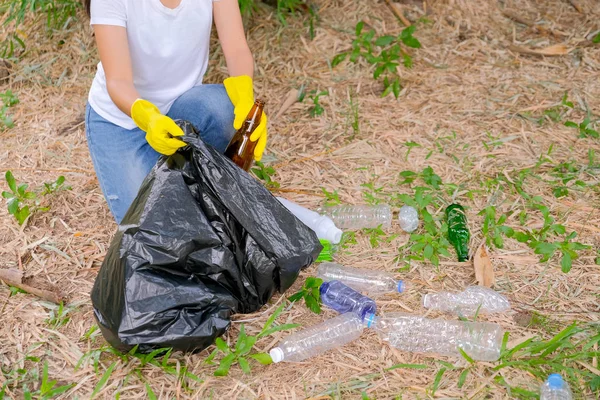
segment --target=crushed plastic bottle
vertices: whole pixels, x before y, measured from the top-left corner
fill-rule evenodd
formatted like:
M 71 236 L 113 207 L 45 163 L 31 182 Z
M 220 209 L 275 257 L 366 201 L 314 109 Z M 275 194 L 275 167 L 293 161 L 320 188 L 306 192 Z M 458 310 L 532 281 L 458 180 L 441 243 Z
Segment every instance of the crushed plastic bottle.
M 472 316 L 476 314 L 486 314 L 502 312 L 510 310 L 510 302 L 505 296 L 491 289 L 481 286 L 469 286 L 461 293 L 442 292 L 429 294 L 425 294 L 422 299 L 423 306 L 428 309 L 437 310 L 465 316 Z
M 317 277 L 322 279 L 326 282 L 336 280 L 341 282 L 357 291 L 367 293 L 370 295 L 377 295 L 387 293 L 399 292 L 401 293 L 405 291 L 405 284 L 403 280 L 396 280 L 392 274 L 382 271 L 376 271 L 345 266 L 331 262 L 320 263 L 317 269 Z
M 383 316 L 368 315 L 365 320 L 367 327 L 375 329 L 380 337 L 394 347 L 401 350 L 424 353 L 432 353 L 451 356 L 462 357 L 459 348 L 474 360 L 487 361 L 495 361 L 499 359 L 504 332 L 500 325 L 486 322 L 473 322 L 426 318 L 403 313 L 389 313 Z
M 293 362 L 298 362 L 344 345 L 359 338 L 365 326 L 359 317 L 353 313 L 345 313 L 316 325 L 306 328 L 287 337 L 275 348 L 271 349 L 269 354 L 275 364 L 282 361 Z
M 341 313 L 345 313 L 352 312 L 364 319 L 366 315 L 372 314 L 376 313 L 376 303 L 371 299 L 339 281 L 335 280 L 322 283 L 319 290 L 322 303 L 326 306 L 335 310 Z
M 338 229 L 329 217 L 320 215 L 317 212 L 310 210 L 295 203 L 280 197 L 276 197 L 278 201 L 282 203 L 286 208 L 308 227 L 316 233 L 319 239 L 324 239 L 334 244 L 340 243 L 343 234 L 342 230 Z
M 417 210 L 411 206 L 405 205 L 400 208 L 399 213 L 399 222 L 401 229 L 408 233 L 410 233 L 414 231 L 418 228 L 419 224 L 419 218 Z
M 563 379 L 561 375 L 555 373 L 549 375 L 547 379 L 541 387 L 540 400 L 572 400 L 573 396 L 572 392 L 567 382 Z
M 378 205 L 343 205 L 327 206 L 319 208 L 318 212 L 331 218 L 338 228 L 343 229 L 356 230 L 366 228 L 376 228 L 381 225 L 383 230 L 391 228 L 392 214 L 390 206 L 386 204 L 380 204 Z

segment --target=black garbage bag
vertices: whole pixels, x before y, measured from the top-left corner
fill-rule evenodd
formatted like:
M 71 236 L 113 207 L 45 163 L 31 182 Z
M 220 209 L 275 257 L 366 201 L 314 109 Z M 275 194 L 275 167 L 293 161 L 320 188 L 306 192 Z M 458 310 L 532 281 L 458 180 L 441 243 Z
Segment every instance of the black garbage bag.
M 187 145 L 172 156 L 162 157 L 146 178 L 114 237 L 91 292 L 94 314 L 104 337 L 115 348 L 126 352 L 136 345 L 141 353 L 165 347 L 188 352 L 199 351 L 209 346 L 228 329 L 232 314 L 254 312 L 267 303 L 276 291 L 283 293 L 294 283 L 301 269 L 310 265 L 318 256 L 322 247 L 315 233 L 294 216 L 259 182 L 201 139 L 189 122 L 177 121 L 184 131 Z

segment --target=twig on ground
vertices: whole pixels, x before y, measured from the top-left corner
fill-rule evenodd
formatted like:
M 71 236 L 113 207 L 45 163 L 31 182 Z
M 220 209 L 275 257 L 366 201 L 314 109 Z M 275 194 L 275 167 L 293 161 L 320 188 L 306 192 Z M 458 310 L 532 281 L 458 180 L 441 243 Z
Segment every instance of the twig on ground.
M 17 269 L 12 268 L 8 269 L 0 269 L 0 280 L 11 286 L 16 287 L 29 293 L 37 296 L 47 301 L 59 304 L 66 298 L 61 294 L 59 289 L 48 283 L 44 284 L 44 286 L 48 286 L 52 290 L 48 290 L 37 287 L 40 286 L 36 281 L 34 277 L 24 277 L 23 272 Z
M 399 11 L 391 1 L 392 0 L 385 0 L 386 3 L 391 10 L 398 19 L 407 27 L 411 25 L 410 21 Z

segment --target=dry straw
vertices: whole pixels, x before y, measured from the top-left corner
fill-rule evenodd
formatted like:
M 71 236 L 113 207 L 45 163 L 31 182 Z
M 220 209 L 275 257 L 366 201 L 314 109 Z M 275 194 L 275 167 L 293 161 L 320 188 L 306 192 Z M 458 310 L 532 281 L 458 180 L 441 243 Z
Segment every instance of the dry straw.
M 338 193 L 342 202 L 363 203 L 364 183 L 371 182 L 387 193 L 413 193 L 408 186 L 398 186 L 398 173 L 404 170 L 420 171 L 429 165 L 446 182 L 464 186 L 455 195 L 467 207 L 474 249 L 482 240 L 480 210 L 493 203 L 503 212 L 518 210 L 506 223 L 520 229 L 518 214 L 525 201 L 501 190 L 489 192 L 480 182 L 498 176 L 516 177 L 515 172 L 535 165 L 543 154 L 554 164 L 570 161 L 587 166 L 589 149 L 600 159 L 600 141 L 580 138 L 575 130 L 554 122 L 537 123 L 545 110 L 559 105 L 565 91 L 577 107 L 563 118 L 581 122 L 585 109 L 600 116 L 600 46 L 592 46 L 585 36 L 599 29 L 600 5 L 596 0 L 417 1 L 395 2 L 396 10 L 417 27 L 415 35 L 424 47 L 413 52 L 415 64 L 412 69 L 398 68 L 404 86 L 399 99 L 379 97 L 382 83 L 374 81 L 370 65 L 343 63 L 333 70 L 328 65 L 334 55 L 349 48 L 356 23 L 362 18 L 380 34 L 397 34 L 404 28 L 385 2 L 315 0 L 319 19 L 314 40 L 307 38 L 307 18 L 288 18 L 289 26 L 282 28 L 272 10 L 264 8 L 248 24 L 249 43 L 256 60 L 256 89 L 274 116 L 290 91 L 306 84 L 308 89 L 330 90 L 321 100 L 325 113 L 317 118 L 308 117 L 309 102 L 297 103 L 271 122 L 268 155 L 276 166 L 283 196 L 313 208 L 323 203 L 322 187 Z M 160 399 L 249 399 L 360 398 L 362 390 L 376 399 L 407 398 L 441 398 L 498 399 L 511 397 L 494 379 L 500 375 L 511 385 L 535 391 L 539 383 L 529 374 L 517 369 L 492 370 L 492 364 L 476 364 L 462 388 L 457 387 L 460 369 L 446 371 L 434 396 L 430 394 L 440 358 L 398 351 L 382 343 L 373 333 L 365 333 L 360 340 L 300 364 L 257 365 L 247 377 L 235 366 L 227 378 L 212 377 L 213 367 L 202 364 L 209 352 L 174 357 L 178 364 L 205 381 L 182 380 L 150 365 L 143 368 L 143 379 L 130 374 L 140 362 L 123 363 L 109 354 L 103 356 L 98 374 L 90 364 L 74 370 L 82 355 L 105 344 L 101 337 L 81 339 L 94 323 L 89 293 L 115 229 L 90 162 L 82 120 L 87 93 L 98 57 L 86 21 L 82 21 L 74 30 L 47 38 L 40 29 L 28 31 L 29 54 L 13 66 L 11 78 L 0 83 L 0 91 L 12 88 L 22 102 L 12 109 L 17 127 L 1 133 L 0 171 L 11 169 L 19 181 L 37 185 L 63 174 L 73 189 L 53 197 L 50 212 L 38 214 L 20 228 L 2 206 L 0 213 L 0 268 L 18 268 L 61 288 L 76 306 L 67 325 L 55 327 L 47 322 L 51 305 L 24 293 L 11 296 L 7 286 L 0 285 L 0 366 L 6 371 L 16 366 L 31 369 L 35 363 L 24 359 L 27 354 L 47 361 L 51 379 L 77 385 L 61 398 L 89 398 L 109 364 L 117 360 L 117 366 L 98 398 L 148 399 L 146 382 Z M 557 258 L 542 264 L 529 248 L 510 239 L 503 250 L 488 249 L 495 273 L 495 288 L 510 298 L 513 311 L 487 318 L 508 329 L 513 344 L 531 336 L 551 337 L 543 325 L 524 326 L 534 310 L 559 329 L 574 321 L 599 322 L 600 270 L 591 251 L 576 260 L 570 274 L 561 273 Z M 406 294 L 386 296 L 379 301 L 380 312 L 403 311 L 425 314 L 420 302 L 422 293 L 444 290 L 459 290 L 475 282 L 473 268 L 444 258 L 438 270 L 428 263 L 412 262 L 409 271 L 399 274 L 412 287 Z M 580 242 L 600 246 L 600 219 L 597 175 L 583 174 L 587 187 L 558 200 L 552 195 L 551 186 L 533 178 L 525 182 L 528 194 L 541 196 L 552 211 L 569 230 L 577 230 Z M 356 267 L 398 271 L 397 249 L 409 240 L 394 224 L 396 239 L 372 249 L 366 234 L 357 234 L 357 242 L 337 260 Z M 279 322 L 313 324 L 335 315 L 330 311 L 317 316 L 299 304 L 284 311 Z M 258 332 L 281 298 L 275 296 L 273 303 L 254 315 L 238 316 L 250 334 Z M 211 57 L 208 82 L 220 82 L 227 70 L 219 49 Z M 257 348 L 267 352 L 285 333 L 259 340 Z M 383 370 L 399 363 L 428 365 L 427 369 Z M 358 105 L 359 131 L 353 131 L 350 101 Z M 570 51 L 545 57 L 542 50 L 559 44 Z M 240 324 L 236 321 L 226 338 L 235 342 Z M 21 387 L 8 387 L 8 396 L 21 399 Z M 316 267 L 303 271 L 289 296 Z M 539 175 L 551 180 L 552 165 L 540 168 Z M 531 212 L 530 227 L 542 223 L 539 213 Z M 598 372 L 597 360 L 579 367 Z M 407 158 L 407 142 L 417 143 Z M 466 361 L 442 358 L 463 367 Z M 472 199 L 465 196 L 465 188 L 475 191 Z M 8 379 L 0 373 L 0 386 Z

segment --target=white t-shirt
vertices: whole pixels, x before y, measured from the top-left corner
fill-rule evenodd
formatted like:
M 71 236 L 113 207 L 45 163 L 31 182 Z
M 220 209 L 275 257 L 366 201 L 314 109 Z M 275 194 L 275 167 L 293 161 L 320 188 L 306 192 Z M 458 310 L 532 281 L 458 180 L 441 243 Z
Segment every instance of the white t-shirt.
M 134 85 L 140 96 L 156 105 L 163 113 L 167 113 L 174 101 L 182 94 L 193 87 L 201 84 L 208 65 L 209 46 L 212 23 L 213 0 L 182 0 L 178 7 L 171 9 L 163 5 L 160 0 L 91 0 L 91 24 L 122 26 L 126 28 L 131 58 Z M 136 127 L 132 119 L 120 110 L 111 99 L 106 88 L 106 79 L 102 63 L 99 61 L 97 72 L 91 86 L 88 98 L 89 103 L 98 114 L 107 120 L 127 129 L 132 129 Z

